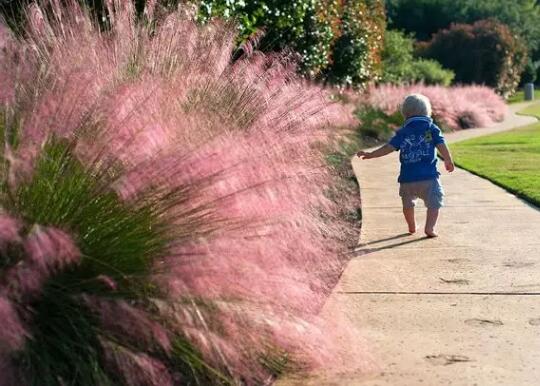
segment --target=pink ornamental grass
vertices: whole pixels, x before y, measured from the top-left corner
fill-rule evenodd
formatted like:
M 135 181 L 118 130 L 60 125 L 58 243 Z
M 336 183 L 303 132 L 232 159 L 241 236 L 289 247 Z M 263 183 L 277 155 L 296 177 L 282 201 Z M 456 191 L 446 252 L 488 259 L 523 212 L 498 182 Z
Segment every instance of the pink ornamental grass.
M 20 350 L 23 346 L 27 333 L 12 302 L 0 294 L 0 320 L 2 320 L 2 327 L 0 330 L 0 358 L 4 356 L 7 353 Z
M 0 250 L 5 249 L 8 244 L 20 241 L 20 235 L 19 233 L 21 225 L 19 221 L 8 215 L 4 214 L 0 214 Z
M 31 231 L 24 243 L 24 248 L 31 262 L 43 270 L 60 270 L 65 267 L 69 266 L 78 262 L 80 258 L 80 252 L 69 236 L 64 232 L 60 230 L 52 228 L 44 228 L 38 225 Z
M 177 376 L 176 383 L 173 377 L 169 372 L 166 365 L 155 359 L 143 353 L 134 353 L 126 349 L 111 342 L 103 342 L 105 358 L 110 369 L 113 372 L 119 377 L 124 384 L 135 386 L 171 386 L 175 384 L 181 384 L 182 380 L 181 376 Z
M 96 270 L 84 281 L 100 285 L 94 294 L 75 292 L 69 296 L 98 315 L 101 347 L 106 365 L 129 385 L 183 384 L 169 356 L 171 337 L 184 336 L 203 354 L 205 360 L 225 376 L 251 385 L 267 381 L 278 371 L 270 366 L 287 353 L 294 363 L 309 369 L 341 358 L 329 331 L 352 329 L 346 322 L 337 326 L 317 316 L 347 261 L 343 234 L 350 234 L 348 221 L 341 217 L 340 204 L 330 199 L 328 192 L 337 181 L 326 165 L 322 150 L 336 139 L 337 132 L 330 130 L 331 124 L 350 122 L 324 91 L 297 78 L 292 64 L 279 56 L 267 57 L 257 52 L 233 62 L 234 28 L 219 21 L 200 27 L 181 10 L 169 14 L 149 3 L 145 15 L 156 15 L 152 23 L 137 22 L 131 2 L 107 2 L 111 29 L 100 32 L 83 9 L 72 1 L 64 8 L 53 2 L 29 7 L 26 38 L 6 44 L 7 54 L 0 58 L 1 68 L 14 68 L 14 57 L 25 61 L 22 69 L 1 80 L 11 98 L 4 97 L 7 128 L 20 130 L 20 145 L 8 148 L 10 189 L 23 187 L 38 176 L 36 166 L 52 138 L 66 141 L 80 163 L 96 181 L 96 194 L 114 194 L 134 211 L 141 207 L 149 208 L 166 230 L 167 247 L 150 258 L 151 272 L 144 278 Z M 93 237 L 92 228 L 80 235 L 77 224 L 59 215 L 65 221 L 46 228 L 29 222 L 23 244 L 24 260 L 6 270 L 12 298 L 39 300 L 40 289 L 65 270 L 83 270 L 93 261 L 84 253 Z M 143 278 L 154 292 L 135 291 L 136 302 L 129 304 L 121 297 Z M 109 241 L 114 248 L 120 237 L 111 230 Z M 59 173 L 49 185 L 59 184 L 66 175 Z M 139 336 L 137 351 L 130 345 Z
M 167 330 L 156 321 L 152 320 L 148 314 L 122 300 L 113 300 L 101 299 L 97 297 L 84 296 L 84 301 L 95 313 L 100 319 L 101 325 L 112 334 L 121 337 L 120 339 L 125 339 L 129 336 L 133 343 L 141 342 L 148 347 L 157 347 L 162 350 L 169 352 L 171 349 L 171 344 Z
M 411 93 L 420 93 L 426 95 L 431 101 L 434 118 L 442 125 L 454 130 L 476 127 L 487 127 L 503 120 L 507 113 L 507 107 L 503 99 L 491 89 L 484 86 L 459 86 L 451 87 L 416 85 L 409 86 L 387 85 L 382 85 L 369 89 L 364 103 L 379 108 L 387 113 L 392 114 L 398 111 L 404 98 Z

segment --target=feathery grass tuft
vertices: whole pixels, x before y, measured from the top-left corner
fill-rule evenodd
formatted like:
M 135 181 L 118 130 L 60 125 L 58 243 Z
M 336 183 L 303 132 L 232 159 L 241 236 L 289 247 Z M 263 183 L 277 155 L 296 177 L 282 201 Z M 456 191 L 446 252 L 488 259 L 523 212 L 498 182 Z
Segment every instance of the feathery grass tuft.
M 74 384 L 179 385 L 266 384 L 283 372 L 342 362 L 336 335 L 348 335 L 347 342 L 362 355 L 362 345 L 356 344 L 351 326 L 321 319 L 319 313 L 348 260 L 348 247 L 357 236 L 346 214 L 354 203 L 355 188 L 341 189 L 343 168 L 328 166 L 326 156 L 344 134 L 329 124 L 351 120 L 325 91 L 298 78 L 291 63 L 279 55 L 265 56 L 257 52 L 234 59 L 235 27 L 217 20 L 201 27 L 182 9 L 170 12 L 147 4 L 146 20 L 137 19 L 131 2 L 107 2 L 109 26 L 103 31 L 76 1 L 58 2 L 45 0 L 28 8 L 25 35 L 18 38 L 1 26 L 0 41 L 5 53 L 0 59 L 0 99 L 4 130 L 0 206 L 0 312 L 10 324 L 0 336 L 0 383 L 57 385 Z

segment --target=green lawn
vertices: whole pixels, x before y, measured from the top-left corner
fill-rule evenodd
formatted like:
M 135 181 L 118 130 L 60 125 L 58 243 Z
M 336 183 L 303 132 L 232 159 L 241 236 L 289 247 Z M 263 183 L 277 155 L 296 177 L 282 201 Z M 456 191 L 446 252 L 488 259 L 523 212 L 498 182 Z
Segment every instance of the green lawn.
M 506 132 L 478 138 L 457 143 L 451 146 L 452 151 L 457 165 L 478 175 L 486 178 L 534 204 L 540 207 L 540 123 Z
M 523 115 L 529 115 L 537 117 L 539 120 L 540 118 L 540 103 L 535 103 L 535 104 L 528 107 L 518 112 L 518 114 Z
M 523 102 L 525 101 L 524 96 L 524 92 L 522 89 L 521 91 L 517 91 L 514 95 L 508 98 L 508 103 L 516 103 Z M 535 96 L 534 94 L 535 100 L 540 99 L 540 90 L 536 89 L 535 90 Z

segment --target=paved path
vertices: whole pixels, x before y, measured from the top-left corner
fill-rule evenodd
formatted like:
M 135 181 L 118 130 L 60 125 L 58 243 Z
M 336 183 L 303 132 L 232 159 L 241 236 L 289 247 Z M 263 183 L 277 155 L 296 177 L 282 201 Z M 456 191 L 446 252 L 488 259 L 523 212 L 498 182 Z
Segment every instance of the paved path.
M 441 237 L 434 239 L 405 235 L 406 226 L 402 217 L 396 178 L 398 163 L 397 154 L 382 159 L 365 161 L 355 160 L 353 164 L 360 182 L 363 205 L 363 221 L 361 241 L 357 256 L 351 261 L 323 312 L 328 318 L 342 313 L 359 327 L 380 369 L 364 375 L 346 372 L 337 376 L 325 371 L 316 378 L 282 382 L 291 385 L 425 385 L 429 386 L 446 385 L 531 385 L 540 383 L 540 211 L 487 181 L 459 169 L 451 175 L 442 174 L 442 181 L 448 198 L 438 226 Z M 505 122 L 493 128 L 469 130 L 447 136 L 449 142 L 500 131 L 534 122 L 534 118 L 517 116 L 512 114 Z M 420 229 L 424 219 L 423 207 L 417 215 Z M 352 368 L 358 358 L 350 358 Z M 513 106 L 513 112 L 524 106 Z

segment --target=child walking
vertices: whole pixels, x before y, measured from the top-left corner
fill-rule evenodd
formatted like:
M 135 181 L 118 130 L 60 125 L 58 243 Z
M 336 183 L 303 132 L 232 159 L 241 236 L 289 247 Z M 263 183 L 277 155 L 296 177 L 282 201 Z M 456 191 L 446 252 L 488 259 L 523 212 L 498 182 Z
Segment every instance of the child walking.
M 424 232 L 429 237 L 438 237 L 435 229 L 440 209 L 443 205 L 444 192 L 439 180 L 439 173 L 437 169 L 437 163 L 436 148 L 444 159 L 445 168 L 449 172 L 454 171 L 454 165 L 451 155 L 440 130 L 433 122 L 431 115 L 431 105 L 428 98 L 420 94 L 413 94 L 406 97 L 401 108 L 402 114 L 406 120 L 404 124 L 395 134 L 387 144 L 372 152 L 358 151 L 357 156 L 363 159 L 369 159 L 381 157 L 396 151 L 400 151 L 400 159 L 401 167 L 398 181 L 400 185 L 399 192 L 403 205 L 403 214 L 408 225 L 409 233 L 414 234 L 416 230 L 416 225 L 414 208 L 417 199 L 421 197 L 427 208 L 427 216 Z

